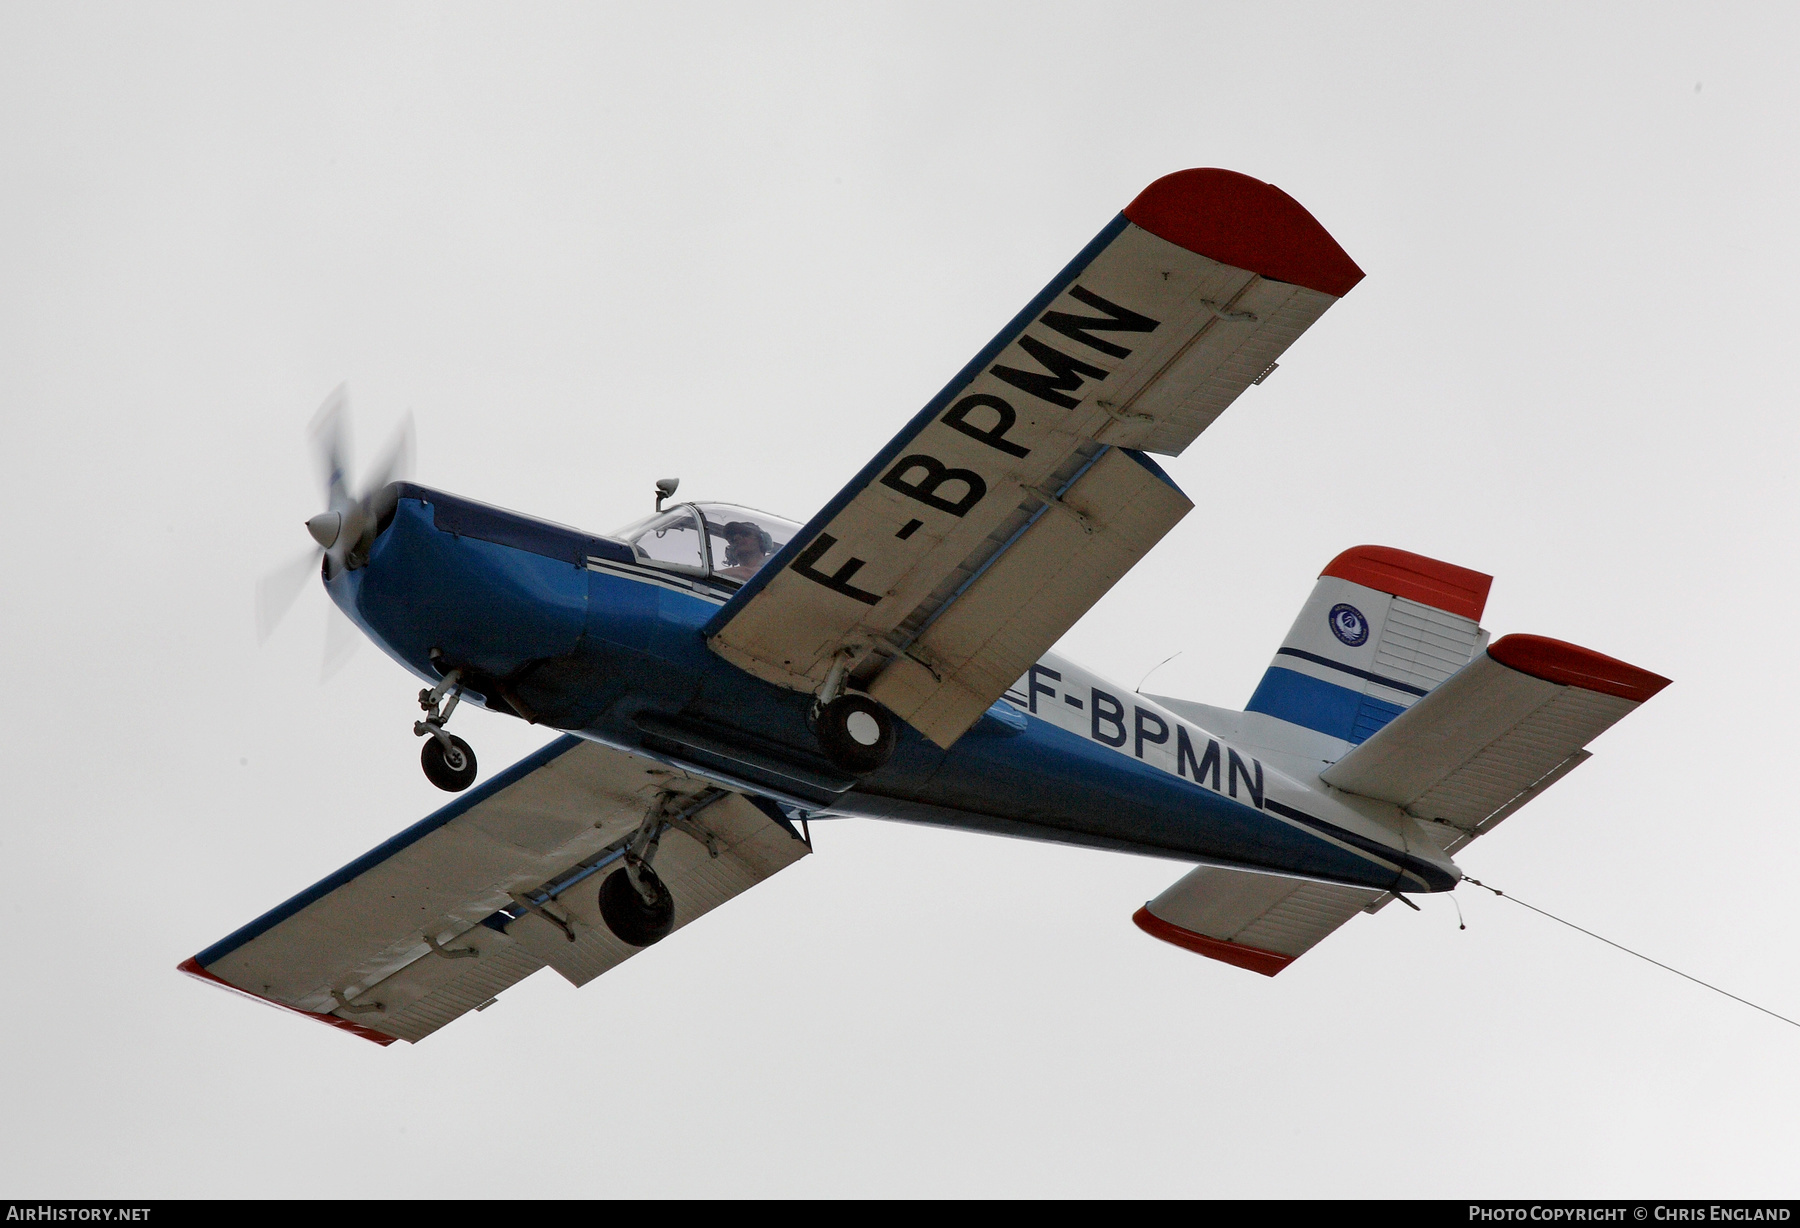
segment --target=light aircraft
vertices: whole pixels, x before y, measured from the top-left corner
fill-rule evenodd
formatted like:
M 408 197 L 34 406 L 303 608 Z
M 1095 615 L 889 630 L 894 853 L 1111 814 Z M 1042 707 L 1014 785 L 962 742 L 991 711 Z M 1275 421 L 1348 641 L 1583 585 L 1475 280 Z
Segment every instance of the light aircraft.
M 657 481 L 654 513 L 610 535 L 583 532 L 401 480 L 350 492 L 338 436 L 341 392 L 322 414 L 328 508 L 308 521 L 326 592 L 357 627 L 420 680 L 422 766 L 451 803 L 180 965 L 187 972 L 379 1042 L 417 1041 L 547 965 L 578 987 L 809 853 L 812 818 L 876 817 L 1153 855 L 1195 866 L 1133 917 L 1148 934 L 1222 962 L 1272 976 L 1359 912 L 1459 884 L 1455 855 L 1585 760 L 1587 743 L 1668 683 L 1656 674 L 1557 640 L 1481 629 L 1490 576 L 1392 548 L 1358 545 L 1330 560 L 1243 711 L 1133 692 L 1052 652 L 1059 638 L 1193 507 L 1150 454 L 1178 455 L 1364 275 L 1310 213 L 1274 186 L 1224 170 L 1186 170 L 1151 183 L 806 525 L 731 503 L 675 503 L 676 481 Z M 564 732 L 475 788 L 475 752 L 446 726 L 462 703 Z

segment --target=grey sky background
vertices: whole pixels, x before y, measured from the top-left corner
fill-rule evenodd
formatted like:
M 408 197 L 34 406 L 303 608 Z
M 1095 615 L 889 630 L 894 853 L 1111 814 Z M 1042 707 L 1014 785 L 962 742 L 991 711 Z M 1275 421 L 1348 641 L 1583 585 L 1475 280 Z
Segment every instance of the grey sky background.
M 545 971 L 418 1046 L 377 1047 L 179 977 L 175 964 L 443 803 L 418 771 L 413 680 L 370 646 L 321 684 L 326 600 L 314 589 L 261 649 L 250 616 L 254 581 L 308 544 L 300 523 L 322 505 L 303 431 L 322 398 L 348 378 L 364 464 L 411 408 L 423 482 L 601 532 L 649 511 L 653 478 L 679 473 L 683 492 L 807 518 L 1144 184 L 1184 166 L 1226 166 L 1278 184 L 1313 211 L 1369 276 L 1170 469 L 1198 507 L 1062 645 L 1128 686 L 1173 652 L 1146 689 L 1241 707 L 1326 560 L 1362 541 L 1399 546 L 1495 574 L 1486 626 L 1563 637 L 1671 676 L 1676 684 L 1598 742 L 1594 760 L 1459 858 L 1472 875 L 1797 1018 L 1796 817 L 1794 367 L 1800 22 L 1791 6 L 775 5 L 71 5 L 0 3 L 0 559 L 5 578 L 0 830 L 11 1005 L 0 1019 L 0 1192 L 7 1196 L 1338 1195 L 1793 1195 L 1800 1033 L 1473 889 L 1396 909 L 1353 922 L 1272 981 L 1199 958 L 1138 933 L 1129 916 L 1182 865 L 868 822 L 820 825 L 816 855 L 579 992 Z M 457 718 L 489 774 L 545 741 L 543 732 L 479 712 Z

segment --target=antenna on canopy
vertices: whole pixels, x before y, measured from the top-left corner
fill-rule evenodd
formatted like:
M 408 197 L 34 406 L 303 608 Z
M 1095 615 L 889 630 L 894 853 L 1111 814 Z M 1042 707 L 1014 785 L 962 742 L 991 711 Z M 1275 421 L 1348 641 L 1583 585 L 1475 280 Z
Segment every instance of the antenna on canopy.
M 655 510 L 659 513 L 663 508 L 663 502 L 674 495 L 679 486 L 679 478 L 664 478 L 656 481 L 655 486 L 656 497 Z

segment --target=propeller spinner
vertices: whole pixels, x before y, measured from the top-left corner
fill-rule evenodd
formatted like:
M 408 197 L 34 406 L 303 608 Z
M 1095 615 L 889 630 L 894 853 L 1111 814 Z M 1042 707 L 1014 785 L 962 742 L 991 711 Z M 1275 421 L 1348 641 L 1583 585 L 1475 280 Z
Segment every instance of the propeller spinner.
M 325 489 L 326 509 L 307 520 L 304 526 L 316 545 L 266 577 L 257 584 L 257 625 L 259 641 L 265 640 L 291 608 L 310 575 L 320 571 L 326 580 L 364 563 L 381 519 L 391 511 L 396 495 L 389 487 L 409 470 L 413 451 L 413 421 L 408 413 L 382 459 L 358 495 L 348 488 L 349 417 L 347 384 L 340 384 L 324 401 L 313 420 L 310 433 Z

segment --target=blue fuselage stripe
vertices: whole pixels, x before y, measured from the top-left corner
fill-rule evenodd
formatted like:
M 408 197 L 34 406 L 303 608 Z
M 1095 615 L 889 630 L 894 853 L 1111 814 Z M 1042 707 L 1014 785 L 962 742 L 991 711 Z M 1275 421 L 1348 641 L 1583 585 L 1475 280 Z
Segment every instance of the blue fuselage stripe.
M 1391 679 L 1375 673 L 1341 663 L 1319 655 L 1288 647 L 1278 649 L 1277 655 L 1287 655 L 1358 677 L 1397 691 L 1421 697 L 1428 693 L 1426 689 Z
M 1265 806 L 1268 810 L 1351 845 L 1374 857 L 1400 865 L 1429 884 L 1432 890 L 1448 890 L 1454 888 L 1457 880 L 1438 867 L 1406 855 L 1388 846 L 1344 830 L 1330 823 L 1273 799 L 1266 799 Z

